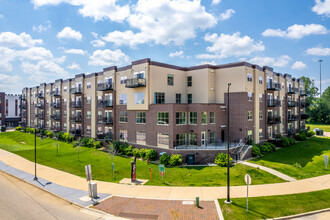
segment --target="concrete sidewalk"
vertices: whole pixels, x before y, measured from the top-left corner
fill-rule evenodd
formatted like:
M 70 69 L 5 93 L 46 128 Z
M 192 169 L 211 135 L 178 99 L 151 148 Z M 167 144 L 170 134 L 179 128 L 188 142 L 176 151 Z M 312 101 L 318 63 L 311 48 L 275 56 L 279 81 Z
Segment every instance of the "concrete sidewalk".
M 200 196 L 200 200 L 212 200 L 220 198 L 226 198 L 226 187 L 176 187 L 137 185 L 127 185 L 98 181 L 94 181 L 98 183 L 98 192 L 100 193 L 137 198 L 165 199 L 176 200 L 194 199 L 196 196 Z M 322 176 L 290 182 L 272 184 L 258 185 L 251 185 L 249 188 L 249 196 L 254 197 L 260 196 L 279 195 L 316 191 L 330 188 L 330 174 Z M 65 172 L 41 165 L 37 165 L 37 176 L 60 186 L 86 191 L 87 183 L 85 179 Z M 34 173 L 34 163 L 12 153 L 0 149 L 0 160 L 4 163 L 14 168 L 33 175 Z M 232 186 L 230 189 L 232 198 L 242 197 L 246 197 L 246 186 Z

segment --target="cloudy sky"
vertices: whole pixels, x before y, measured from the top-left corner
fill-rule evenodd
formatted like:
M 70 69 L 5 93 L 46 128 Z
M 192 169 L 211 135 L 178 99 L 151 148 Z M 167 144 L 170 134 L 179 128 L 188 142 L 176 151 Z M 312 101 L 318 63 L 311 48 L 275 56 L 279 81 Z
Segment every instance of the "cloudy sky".
M 251 63 L 273 67 L 276 72 L 289 73 L 296 77 L 305 76 L 313 78 L 319 86 L 319 59 L 324 60 L 322 64 L 322 90 L 330 85 L 330 0 L 311 0 L 307 1 L 295 0 L 181 0 L 0 0 L 0 90 L 9 93 L 19 93 L 23 87 L 38 85 L 43 82 L 50 82 L 60 78 L 68 78 L 80 73 L 100 72 L 103 68 L 114 65 L 123 66 L 135 60 L 146 58 L 161 62 L 182 66 L 192 66 L 206 63 L 221 64 L 245 60 Z

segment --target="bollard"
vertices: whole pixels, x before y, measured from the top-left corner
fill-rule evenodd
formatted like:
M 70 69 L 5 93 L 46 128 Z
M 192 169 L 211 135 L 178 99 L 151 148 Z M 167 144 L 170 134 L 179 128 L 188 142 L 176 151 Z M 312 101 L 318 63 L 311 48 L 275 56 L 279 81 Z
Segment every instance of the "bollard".
M 196 207 L 199 207 L 199 196 L 196 196 L 196 202 L 195 203 Z

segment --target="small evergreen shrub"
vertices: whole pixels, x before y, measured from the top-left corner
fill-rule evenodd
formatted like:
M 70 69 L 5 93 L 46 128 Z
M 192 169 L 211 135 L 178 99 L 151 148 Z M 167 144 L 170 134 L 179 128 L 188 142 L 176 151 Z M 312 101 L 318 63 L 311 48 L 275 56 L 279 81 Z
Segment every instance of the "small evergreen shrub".
M 300 134 L 295 135 L 295 140 L 300 141 L 306 140 L 307 138 L 306 134 L 302 133 L 298 133 Z
M 258 146 L 257 145 L 253 145 L 252 148 L 252 154 L 254 157 L 258 156 L 262 156 L 261 152 Z
M 165 153 L 163 153 L 160 158 L 160 164 L 168 165 L 170 160 L 170 156 Z
M 17 131 L 21 131 L 23 129 L 21 128 L 23 127 L 19 126 L 14 129 Z
M 150 159 L 151 160 L 156 160 L 157 158 L 157 152 L 153 149 L 149 149 L 146 155 L 146 157 Z
M 125 148 L 124 154 L 128 156 L 132 156 L 133 154 L 133 147 L 134 146 L 130 145 L 129 146 Z
M 226 167 L 227 165 L 227 154 L 222 153 L 218 153 L 215 159 L 215 163 L 218 165 L 222 167 Z M 229 164 L 231 164 L 232 163 L 232 159 L 229 155 Z
M 46 135 L 48 138 L 52 138 L 54 135 L 55 134 L 51 131 L 47 131 Z
M 140 156 L 140 150 L 138 148 L 134 148 L 132 151 L 133 156 L 137 158 L 141 157 Z
M 140 156 L 142 159 L 146 159 L 146 153 L 147 153 L 145 148 L 141 148 L 143 149 L 140 149 L 139 154 L 140 152 Z
M 182 156 L 179 154 L 172 154 L 170 157 L 169 165 L 170 164 L 172 166 L 182 165 Z
M 306 134 L 307 137 L 311 137 L 315 135 L 315 132 L 311 131 L 308 131 Z

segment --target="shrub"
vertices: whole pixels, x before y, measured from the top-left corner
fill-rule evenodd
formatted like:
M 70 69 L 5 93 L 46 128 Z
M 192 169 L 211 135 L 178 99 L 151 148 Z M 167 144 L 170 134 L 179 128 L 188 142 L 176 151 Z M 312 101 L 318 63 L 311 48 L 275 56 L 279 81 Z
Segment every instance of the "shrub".
M 259 146 L 261 153 L 261 154 L 265 155 L 270 153 L 271 151 L 272 153 L 272 149 L 268 143 L 266 142 L 265 144 L 261 145 L 259 145 Z
M 54 135 L 55 134 L 51 131 L 47 131 L 46 136 L 50 138 L 52 138 Z
M 63 133 L 61 136 L 63 141 L 70 143 L 74 140 L 74 137 L 68 133 Z
M 257 145 L 253 145 L 252 148 L 252 155 L 255 156 L 262 156 L 261 152 L 258 146 Z
M 182 165 L 182 156 L 179 154 L 173 154 L 170 156 L 170 160 L 169 163 L 171 166 Z
M 115 140 L 113 141 L 112 142 L 113 146 L 115 150 L 119 152 L 120 150 L 120 145 L 121 145 L 120 141 Z
M 160 158 L 160 164 L 168 165 L 170 160 L 170 156 L 165 153 L 163 153 Z
M 315 135 L 315 132 L 311 131 L 308 131 L 306 134 L 307 137 L 311 137 Z
M 223 167 L 227 166 L 227 154 L 222 153 L 218 153 L 215 159 L 215 163 L 220 166 Z M 229 162 L 230 164 L 232 163 L 232 159 L 229 155 Z
M 269 143 L 270 147 L 271 147 L 273 152 L 276 151 L 276 147 L 273 143 Z
M 295 140 L 300 141 L 306 140 L 307 138 L 306 134 L 302 133 L 298 133 L 300 134 L 295 135 Z
M 95 141 L 94 139 L 93 146 L 95 148 L 100 148 L 101 146 L 101 142 L 99 141 Z
M 132 151 L 133 156 L 137 158 L 141 157 L 140 156 L 140 150 L 138 148 L 134 148 Z
M 281 147 L 288 147 L 290 144 L 289 139 L 285 137 L 283 137 L 275 142 L 276 146 Z
M 146 155 L 146 157 L 150 159 L 151 160 L 156 160 L 157 158 L 157 152 L 153 149 L 149 149 L 149 150 Z
M 289 140 L 290 145 L 294 145 L 296 142 L 294 138 L 288 138 Z
M 133 147 L 134 146 L 130 145 L 126 147 L 124 151 L 124 154 L 128 156 L 132 156 L 133 154 L 132 150 L 133 152 Z
M 14 129 L 17 131 L 21 131 L 23 129 L 21 128 L 23 127 L 19 126 Z
M 146 157 L 146 153 L 147 153 L 145 148 L 141 148 L 143 149 L 140 149 L 139 154 L 140 152 L 140 157 L 143 159 L 147 158 Z
M 253 145 L 254 143 L 253 139 L 251 138 L 249 138 L 246 143 L 248 145 Z
M 121 143 L 119 147 L 119 151 L 121 154 L 125 154 L 126 150 L 126 148 L 129 146 L 125 143 Z

